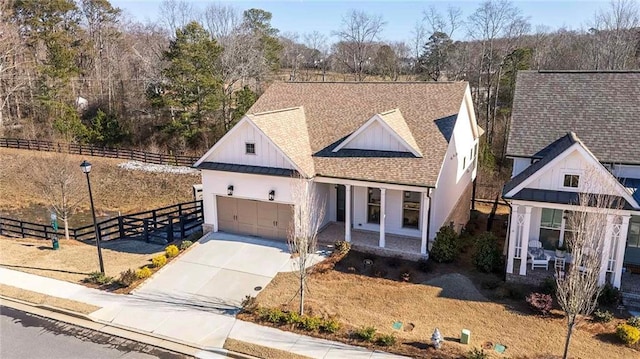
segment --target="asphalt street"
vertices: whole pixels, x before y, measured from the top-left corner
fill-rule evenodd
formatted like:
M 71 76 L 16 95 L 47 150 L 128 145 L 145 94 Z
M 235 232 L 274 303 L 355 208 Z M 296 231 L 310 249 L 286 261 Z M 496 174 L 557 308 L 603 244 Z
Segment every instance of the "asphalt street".
M 85 359 L 119 358 L 124 359 L 149 359 L 153 358 L 170 359 L 180 359 L 188 357 L 144 344 L 94 331 L 26 313 L 9 307 L 0 306 L 0 358 L 5 359 Z

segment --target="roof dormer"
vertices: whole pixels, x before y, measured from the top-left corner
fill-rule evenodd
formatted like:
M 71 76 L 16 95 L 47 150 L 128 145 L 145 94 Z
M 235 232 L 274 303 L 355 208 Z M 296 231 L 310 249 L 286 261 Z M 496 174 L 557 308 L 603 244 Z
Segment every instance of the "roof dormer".
M 342 149 L 349 149 L 368 150 L 398 152 L 408 152 L 417 157 L 423 157 L 421 152 L 406 122 L 399 109 L 394 109 L 386 112 L 375 114 L 354 132 L 332 150 L 336 152 Z

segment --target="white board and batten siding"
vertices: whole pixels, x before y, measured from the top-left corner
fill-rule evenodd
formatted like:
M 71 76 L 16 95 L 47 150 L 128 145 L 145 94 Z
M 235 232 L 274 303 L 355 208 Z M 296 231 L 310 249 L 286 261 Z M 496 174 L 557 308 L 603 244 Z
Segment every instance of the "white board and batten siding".
M 272 142 L 255 127 L 247 121 L 241 124 L 241 127 L 237 129 L 224 140 L 224 145 L 218 147 L 204 162 L 215 162 L 277 168 L 294 169 L 291 163 Z M 253 143 L 255 146 L 255 154 L 246 154 L 246 143 Z
M 438 230 L 443 226 L 449 224 L 445 222 L 454 209 L 465 190 L 473 181 L 476 175 L 477 169 L 477 142 L 474 138 L 471 126 L 471 120 L 468 108 L 465 101 L 463 101 L 456 121 L 451 139 L 449 143 L 438 180 L 437 187 L 432 193 L 432 198 L 433 204 L 430 231 L 430 239 L 433 239 Z
M 349 149 L 373 150 L 388 151 L 407 152 L 408 150 L 405 145 L 396 139 L 393 134 L 383 127 L 379 122 L 376 121 L 369 124 L 370 125 L 350 141 L 342 148 Z

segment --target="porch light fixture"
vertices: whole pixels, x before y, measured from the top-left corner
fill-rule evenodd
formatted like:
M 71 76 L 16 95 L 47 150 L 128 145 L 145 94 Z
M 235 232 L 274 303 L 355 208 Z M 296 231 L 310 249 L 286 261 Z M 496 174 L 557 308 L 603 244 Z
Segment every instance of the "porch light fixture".
M 233 185 L 229 185 L 227 188 L 227 192 L 228 196 L 232 196 L 233 194 L 234 187 Z
M 275 197 L 275 190 L 271 190 L 269 193 L 268 197 L 269 201 L 274 201 Z

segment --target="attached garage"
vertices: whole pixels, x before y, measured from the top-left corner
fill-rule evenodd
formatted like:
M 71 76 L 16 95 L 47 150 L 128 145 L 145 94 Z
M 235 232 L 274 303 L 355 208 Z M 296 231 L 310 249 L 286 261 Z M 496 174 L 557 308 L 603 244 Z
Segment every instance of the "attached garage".
M 218 230 L 231 233 L 246 235 L 257 236 L 270 239 L 286 240 L 289 230 L 293 212 L 291 205 L 245 199 L 240 199 L 232 197 L 216 196 L 218 216 Z

